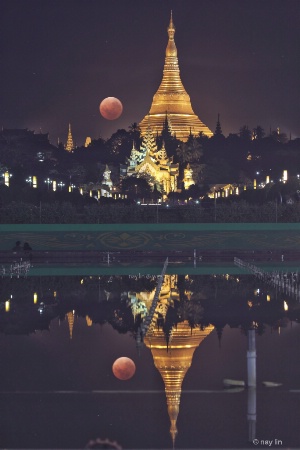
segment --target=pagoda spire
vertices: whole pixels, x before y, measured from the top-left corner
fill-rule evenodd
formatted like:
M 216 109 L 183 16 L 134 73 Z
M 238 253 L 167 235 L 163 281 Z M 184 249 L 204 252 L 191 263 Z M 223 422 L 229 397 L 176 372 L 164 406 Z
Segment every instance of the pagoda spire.
M 145 135 L 149 120 L 153 131 L 162 131 L 163 116 L 167 113 L 172 123 L 172 128 L 177 138 L 183 141 L 187 140 L 189 136 L 189 129 L 192 127 L 196 134 L 202 133 L 210 137 L 213 135 L 210 129 L 205 125 L 201 121 L 195 114 L 192 108 L 190 98 L 185 89 L 181 81 L 177 53 L 177 49 L 174 38 L 175 34 L 175 27 L 173 21 L 172 11 L 170 21 L 167 29 L 168 35 L 168 42 L 165 54 L 165 62 L 163 72 L 163 77 L 160 85 L 156 93 L 153 98 L 152 104 L 148 115 L 144 117 L 140 124 L 141 134 Z
M 69 122 L 69 126 L 68 133 L 67 142 L 65 146 L 65 150 L 71 152 L 73 151 L 75 147 L 72 135 L 71 129 L 71 125 Z
M 220 121 L 220 115 L 218 112 L 218 117 L 215 131 L 214 135 L 222 135 L 222 131 Z

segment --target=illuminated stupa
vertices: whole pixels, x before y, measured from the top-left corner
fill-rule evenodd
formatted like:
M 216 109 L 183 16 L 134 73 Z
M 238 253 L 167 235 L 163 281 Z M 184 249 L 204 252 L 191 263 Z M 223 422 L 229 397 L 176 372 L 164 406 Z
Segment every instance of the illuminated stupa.
M 174 39 L 175 29 L 173 22 L 171 13 L 170 23 L 168 27 L 168 34 L 169 38 L 166 50 L 166 54 L 163 74 L 163 78 L 159 87 L 153 98 L 152 104 L 149 112 L 139 124 L 142 136 L 146 135 L 147 128 L 150 124 L 154 134 L 162 132 L 166 116 L 173 132 L 176 138 L 186 142 L 190 134 L 197 135 L 201 132 L 209 137 L 213 135 L 211 131 L 195 114 L 192 108 L 190 98 L 183 85 L 180 76 L 180 72 L 178 63 L 177 50 Z
M 214 327 L 210 325 L 203 330 L 197 328 L 191 329 L 187 320 L 177 324 L 172 330 L 168 344 L 164 332 L 161 328 L 149 329 L 149 333 L 146 334 L 144 341 L 146 345 L 151 351 L 154 361 L 155 366 L 161 374 L 164 382 L 167 401 L 167 405 L 170 422 L 170 432 L 174 446 L 177 433 L 177 420 L 179 412 L 182 383 L 186 374 L 192 363 L 193 355 L 195 350 L 205 338 L 206 336 L 210 334 Z
M 73 151 L 75 147 L 72 135 L 71 129 L 71 125 L 69 122 L 69 126 L 68 133 L 67 142 L 65 146 L 65 150 L 69 152 L 71 152 Z

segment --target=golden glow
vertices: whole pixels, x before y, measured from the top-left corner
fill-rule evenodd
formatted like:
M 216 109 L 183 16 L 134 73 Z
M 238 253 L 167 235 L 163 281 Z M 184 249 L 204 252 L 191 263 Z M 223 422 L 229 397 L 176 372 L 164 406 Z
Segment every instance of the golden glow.
M 54 299 L 57 295 L 57 292 L 55 290 L 53 293 Z
M 80 284 L 83 284 L 84 283 L 84 279 L 81 279 L 80 282 Z
M 286 301 L 284 301 L 284 310 L 287 311 L 288 311 L 288 305 Z
M 269 184 L 270 182 L 270 177 L 268 174 L 266 177 L 266 184 Z
M 33 295 L 33 300 L 34 304 L 37 304 L 38 300 L 38 294 L 35 292 Z
M 270 301 L 271 299 L 270 295 L 268 293 L 267 297 L 267 301 Z
M 192 363 L 193 355 L 195 350 L 201 343 L 212 331 L 214 327 L 210 325 L 203 330 L 197 329 L 191 329 L 188 320 L 177 324 L 172 330 L 172 340 L 167 344 L 165 335 L 163 330 L 158 328 L 152 329 L 150 333 L 146 335 L 144 342 L 151 351 L 155 366 L 161 374 L 164 382 L 167 401 L 168 412 L 170 420 L 170 432 L 174 445 L 177 432 L 177 420 L 179 412 L 182 382 L 186 374 Z
M 37 188 L 37 178 L 38 177 L 34 176 L 32 178 L 32 184 L 33 188 Z
M 10 302 L 8 299 L 5 303 L 5 312 L 9 312 L 10 310 Z
M 52 186 L 53 187 L 53 191 L 56 191 L 57 187 L 57 183 L 54 179 L 53 181 Z
M 9 182 L 10 176 L 9 172 L 5 172 L 4 175 L 4 182 L 7 187 L 9 187 Z
M 90 318 L 87 314 L 86 319 L 87 326 L 92 326 L 92 322 L 93 323 L 91 318 Z
M 257 185 L 256 179 L 254 179 L 253 184 L 253 188 L 256 189 Z
M 153 98 L 152 104 L 149 112 L 139 124 L 142 136 L 146 135 L 148 126 L 151 126 L 154 134 L 161 133 L 167 113 L 168 121 L 173 134 L 179 139 L 183 141 L 187 141 L 191 133 L 196 136 L 202 133 L 210 137 L 214 134 L 211 131 L 195 114 L 192 108 L 190 98 L 185 89 L 181 81 L 177 55 L 177 48 L 174 40 L 175 28 L 171 17 L 168 29 L 168 42 L 165 55 L 165 62 L 163 72 L 163 77 L 160 85 Z
M 86 138 L 84 146 L 87 147 L 91 144 L 91 137 L 86 137 Z

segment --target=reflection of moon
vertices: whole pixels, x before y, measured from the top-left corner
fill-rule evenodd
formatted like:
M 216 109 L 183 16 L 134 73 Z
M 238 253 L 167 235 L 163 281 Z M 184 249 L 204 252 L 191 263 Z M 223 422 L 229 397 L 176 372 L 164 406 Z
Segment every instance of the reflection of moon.
M 134 374 L 136 369 L 134 362 L 129 358 L 125 357 L 120 357 L 113 363 L 112 370 L 115 377 L 121 380 L 127 380 L 131 378 Z
M 114 120 L 120 117 L 122 113 L 123 110 L 123 106 L 120 100 L 114 97 L 107 97 L 100 103 L 100 107 L 99 107 L 101 115 L 105 118 L 109 120 Z

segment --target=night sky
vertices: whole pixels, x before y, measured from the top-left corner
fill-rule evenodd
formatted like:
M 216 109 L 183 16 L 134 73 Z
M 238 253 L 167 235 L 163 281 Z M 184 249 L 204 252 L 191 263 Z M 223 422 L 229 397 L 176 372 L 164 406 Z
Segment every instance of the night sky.
M 171 8 L 176 29 L 175 35 L 182 81 L 191 99 L 194 111 L 204 123 L 214 131 L 218 113 L 220 113 L 223 134 L 236 133 L 243 124 L 252 128 L 260 124 L 267 132 L 278 127 L 293 138 L 300 137 L 300 91 L 299 84 L 300 62 L 300 0 L 20 0 L 1 0 L 0 5 L 0 55 L 1 59 L 0 86 L 0 125 L 6 128 L 23 128 L 50 133 L 50 141 L 56 145 L 58 139 L 66 141 L 69 121 L 77 145 L 83 145 L 86 136 L 107 138 L 119 128 L 127 129 L 134 122 L 139 122 L 149 111 L 153 97 L 161 81 L 167 40 L 167 30 Z M 98 107 L 101 100 L 108 96 L 118 97 L 124 105 L 123 115 L 115 121 L 108 121 L 100 116 Z

